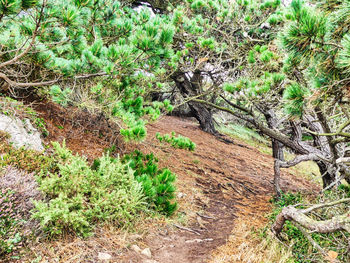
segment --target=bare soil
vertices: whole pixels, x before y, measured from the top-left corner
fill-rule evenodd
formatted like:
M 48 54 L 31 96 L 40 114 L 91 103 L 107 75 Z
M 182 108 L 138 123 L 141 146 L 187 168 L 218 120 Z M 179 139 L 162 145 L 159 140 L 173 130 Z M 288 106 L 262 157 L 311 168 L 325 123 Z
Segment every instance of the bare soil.
M 226 243 L 235 227 L 236 218 L 246 221 L 255 221 L 254 226 L 259 227 L 267 222 L 262 217 L 272 209 L 269 202 L 273 195 L 273 160 L 271 156 L 266 155 L 251 147 L 241 142 L 226 143 L 216 137 L 201 131 L 196 123 L 191 120 L 166 116 L 148 127 L 148 138 L 146 142 L 135 146 L 143 151 L 156 153 L 160 160 L 160 165 L 168 167 L 178 175 L 178 189 L 182 196 L 179 200 L 181 208 L 178 212 L 187 216 L 187 228 L 196 231 L 196 233 L 181 229 L 169 224 L 150 231 L 143 240 L 143 246 L 151 249 L 155 261 L 166 263 L 176 263 L 191 262 L 195 263 L 208 262 L 216 248 Z M 178 134 L 188 137 L 197 144 L 196 152 L 191 152 L 167 147 L 166 144 L 160 144 L 155 138 L 155 132 L 168 133 L 173 130 Z M 311 191 L 319 188 L 315 185 L 293 174 L 286 172 L 282 176 L 283 191 Z M 151 262 L 137 253 L 128 251 L 115 262 Z M 261 218 L 261 225 L 257 224 L 255 218 Z

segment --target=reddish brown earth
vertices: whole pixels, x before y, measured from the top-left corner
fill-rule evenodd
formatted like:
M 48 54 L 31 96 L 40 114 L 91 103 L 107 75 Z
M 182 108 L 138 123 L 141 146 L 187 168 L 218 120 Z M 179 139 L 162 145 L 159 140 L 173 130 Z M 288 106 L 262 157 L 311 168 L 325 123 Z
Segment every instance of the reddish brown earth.
M 179 229 L 170 225 L 151 230 L 149 234 L 143 240 L 144 247 L 150 247 L 153 254 L 153 259 L 161 263 L 207 262 L 215 248 L 225 243 L 235 226 L 235 219 L 242 216 L 247 220 L 252 220 L 259 216 L 266 214 L 270 209 L 269 199 L 273 196 L 273 160 L 271 156 L 266 155 L 251 147 L 236 141 L 232 144 L 225 143 L 199 129 L 197 124 L 190 120 L 176 118 L 167 116 L 162 118 L 156 123 L 149 125 L 147 141 L 143 144 L 136 146 L 141 150 L 154 153 L 159 157 L 161 165 L 168 167 L 178 175 L 178 190 L 186 196 L 179 201 L 186 208 L 179 211 L 186 214 L 190 219 L 188 228 L 195 230 L 201 234 L 192 233 L 188 231 Z M 169 148 L 165 145 L 160 145 L 155 138 L 155 132 L 168 133 L 173 130 L 178 134 L 188 137 L 198 145 L 194 153 L 178 149 Z M 296 191 L 309 191 L 316 186 L 303 179 L 286 172 L 282 177 L 283 190 Z M 127 252 L 118 262 L 151 262 L 134 252 Z M 194 211 L 200 211 L 200 214 L 211 218 L 198 216 Z
M 72 107 L 64 108 L 56 104 L 45 101 L 32 103 L 31 105 L 45 121 L 47 130 L 49 131 L 49 136 L 45 138 L 46 145 L 53 141 L 57 141 L 61 143 L 65 140 L 67 147 L 76 153 L 86 156 L 90 161 L 99 156 L 101 156 L 104 150 L 113 144 L 119 149 L 121 149 L 119 143 L 122 141 L 119 136 L 119 127 L 115 124 L 108 121 L 106 119 L 103 115 L 97 115 Z
M 66 140 L 68 147 L 74 151 L 85 155 L 91 160 L 101 155 L 107 147 L 114 143 L 118 143 L 119 152 L 131 151 L 137 148 L 145 152 L 152 152 L 159 158 L 161 167 L 167 167 L 177 174 L 177 181 L 179 210 L 172 220 L 151 220 L 149 226 L 144 226 L 140 229 L 138 238 L 125 238 L 127 245 L 108 241 L 115 240 L 110 231 L 105 233 L 99 229 L 94 237 L 84 240 L 70 238 L 40 245 L 40 249 L 34 247 L 34 255 L 43 259 L 36 262 L 76 262 L 175 263 L 195 263 L 208 262 L 215 249 L 226 243 L 228 238 L 234 229 L 238 217 L 248 222 L 264 215 L 270 210 L 269 200 L 273 194 L 273 161 L 272 157 L 262 153 L 252 147 L 240 142 L 227 143 L 215 137 L 200 130 L 198 124 L 192 120 L 166 116 L 155 123 L 148 125 L 148 133 L 147 140 L 143 143 L 125 146 L 118 138 L 116 128 L 99 116 L 90 117 L 87 113 L 74 114 L 73 109 L 64 109 L 50 104 L 36 106 L 36 108 L 47 123 L 50 134 L 46 141 L 54 140 L 59 141 Z M 197 146 L 194 152 L 172 148 L 165 144 L 159 143 L 155 138 L 156 131 L 164 134 L 172 131 L 190 138 Z M 311 191 L 317 187 L 311 183 L 291 173 L 283 173 L 282 178 L 283 190 L 296 191 Z M 130 248 L 133 244 L 137 244 L 141 249 L 150 247 L 152 254 L 151 260 Z M 98 261 L 98 252 L 104 252 L 113 256 L 109 261 Z

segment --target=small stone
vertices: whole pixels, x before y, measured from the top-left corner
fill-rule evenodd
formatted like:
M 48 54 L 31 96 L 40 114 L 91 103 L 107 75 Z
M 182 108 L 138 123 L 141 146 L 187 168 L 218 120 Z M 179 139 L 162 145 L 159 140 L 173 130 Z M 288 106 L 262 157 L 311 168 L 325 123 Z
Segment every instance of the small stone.
M 178 192 L 177 194 L 177 198 L 180 199 L 186 197 L 186 194 L 181 192 Z
M 133 250 L 138 253 L 142 253 L 140 252 L 142 251 L 140 247 L 136 245 L 132 245 L 131 248 Z
M 108 260 L 112 258 L 112 256 L 110 254 L 106 253 L 99 252 L 98 255 L 98 259 L 101 260 Z
M 212 238 L 208 238 L 206 239 L 200 239 L 186 240 L 185 243 L 195 243 L 210 242 L 214 240 Z
M 160 263 L 158 261 L 149 259 L 147 259 L 142 262 L 143 263 Z
M 136 234 L 134 234 L 130 236 L 130 239 L 133 240 L 137 240 L 142 239 L 142 235 Z
M 150 248 L 144 248 L 146 249 L 142 250 L 141 254 L 149 258 L 153 257 L 152 256 L 152 254 Z

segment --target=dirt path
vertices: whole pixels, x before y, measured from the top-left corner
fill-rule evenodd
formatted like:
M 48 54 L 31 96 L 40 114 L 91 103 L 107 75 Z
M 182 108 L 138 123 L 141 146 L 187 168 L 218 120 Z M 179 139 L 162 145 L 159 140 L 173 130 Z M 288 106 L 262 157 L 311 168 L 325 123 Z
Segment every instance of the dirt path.
M 148 126 L 148 135 L 146 141 L 136 145 L 124 145 L 120 141 L 115 128 L 102 117 L 96 116 L 92 119 L 86 114 L 64 109 L 54 105 L 38 104 L 36 108 L 47 123 L 50 136 L 46 139 L 46 143 L 52 140 L 59 141 L 66 140 L 67 146 L 75 152 L 87 156 L 90 161 L 102 154 L 106 148 L 118 142 L 117 148 L 121 154 L 137 148 L 145 152 L 152 152 L 159 158 L 161 167 L 167 167 L 177 174 L 177 181 L 179 209 L 174 219 L 162 220 L 152 220 L 143 223 L 136 237 L 126 236 L 122 231 L 102 228 L 97 229 L 94 236 L 85 240 L 72 237 L 37 245 L 31 248 L 29 257 L 40 262 L 85 262 L 152 263 L 186 263 L 219 262 L 230 262 L 225 259 L 217 262 L 214 256 L 229 240 L 232 244 L 232 234 L 241 220 L 253 225 L 265 223 L 263 216 L 270 210 L 269 200 L 273 193 L 273 161 L 271 157 L 241 142 L 236 141 L 232 144 L 228 144 L 200 130 L 197 123 L 190 120 L 167 116 Z M 155 137 L 156 132 L 163 134 L 173 131 L 189 138 L 197 144 L 196 152 L 191 152 L 172 148 L 165 144 L 159 143 Z M 282 184 L 284 190 L 310 191 L 314 185 L 290 173 L 283 173 Z M 150 248 L 153 257 L 149 258 L 131 249 L 132 245 L 138 245 L 141 249 Z M 113 256 L 109 261 L 98 260 L 98 252 L 104 252 Z M 195 231 L 190 232 L 186 228 Z
M 269 200 L 273 193 L 272 177 L 273 173 L 272 166 L 273 162 L 272 158 L 251 147 L 238 142 L 227 144 L 210 135 L 199 130 L 198 125 L 190 120 L 183 120 L 173 117 L 163 117 L 159 122 L 149 125 L 147 142 L 137 146 L 141 150 L 154 153 L 159 157 L 161 165 L 167 166 L 178 175 L 178 189 L 181 193 L 179 213 L 185 214 L 188 219 L 188 227 L 198 233 L 193 233 L 170 225 L 160 226 L 144 236 L 142 245 L 151 249 L 153 255 L 151 259 L 164 263 L 179 263 L 190 262 L 194 263 L 207 262 L 210 258 L 213 251 L 218 247 L 225 244 L 235 226 L 235 218 L 240 217 L 249 220 L 267 213 L 270 207 Z M 155 138 L 155 132 L 168 133 L 173 130 L 178 134 L 188 137 L 197 144 L 196 151 L 192 153 L 187 151 L 169 148 L 165 145 L 160 145 Z M 290 173 L 284 173 L 282 179 L 283 190 L 300 191 L 308 191 L 316 186 Z M 135 252 L 129 251 L 120 257 L 121 262 L 152 262 Z

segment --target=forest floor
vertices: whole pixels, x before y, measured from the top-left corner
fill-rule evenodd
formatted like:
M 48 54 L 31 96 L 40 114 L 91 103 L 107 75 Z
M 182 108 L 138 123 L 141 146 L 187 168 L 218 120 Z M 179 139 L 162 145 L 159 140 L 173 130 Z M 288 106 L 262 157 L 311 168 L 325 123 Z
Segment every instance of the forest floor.
M 146 141 L 136 144 L 118 143 L 118 138 L 113 131 L 117 128 L 103 120 L 102 116 L 89 117 L 80 112 L 78 118 L 73 111 L 50 104 L 38 104 L 33 106 L 45 120 L 50 135 L 45 142 L 66 140 L 67 146 L 75 152 L 86 156 L 90 161 L 99 156 L 112 144 L 117 144 L 117 153 L 123 154 L 136 148 L 148 153 L 152 152 L 158 157 L 160 167 L 167 167 L 177 175 L 177 200 L 180 208 L 172 219 L 156 218 L 141 220 L 132 232 L 105 227 L 97 229 L 95 235 L 84 240 L 76 237 L 67 236 L 59 240 L 37 243 L 28 248 L 28 252 L 21 262 L 94 262 L 157 263 L 245 262 L 242 258 L 248 252 L 244 248 L 254 241 L 247 233 L 265 226 L 267 222 L 266 215 L 272 210 L 270 200 L 273 195 L 273 161 L 272 157 L 241 141 L 227 137 L 231 143 L 201 131 L 197 123 L 190 119 L 165 116 L 156 122 L 148 125 L 148 135 Z M 313 192 L 319 190 L 317 185 L 289 170 L 282 172 L 282 186 L 285 191 Z M 194 152 L 173 148 L 159 142 L 155 137 L 156 132 L 163 134 L 173 132 L 190 138 L 197 146 Z M 111 258 L 106 260 L 99 259 L 99 252 L 110 254 Z M 151 255 L 143 255 L 138 249 L 150 248 Z

